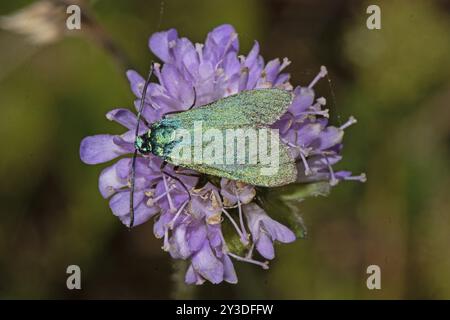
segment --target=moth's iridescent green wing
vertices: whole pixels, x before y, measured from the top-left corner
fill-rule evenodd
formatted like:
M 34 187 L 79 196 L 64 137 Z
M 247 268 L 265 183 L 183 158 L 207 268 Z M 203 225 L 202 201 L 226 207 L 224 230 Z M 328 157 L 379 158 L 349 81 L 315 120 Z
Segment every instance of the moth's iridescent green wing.
M 201 130 L 204 135 L 201 141 L 201 148 L 196 150 L 197 145 L 192 141 L 196 131 L 191 131 L 191 141 L 181 141 L 166 158 L 167 162 L 203 173 L 227 178 L 258 186 L 271 187 L 280 186 L 295 182 L 297 175 L 296 165 L 286 145 L 282 143 L 277 132 L 273 132 L 265 128 L 256 129 L 252 127 L 239 127 L 240 133 L 229 139 L 227 135 L 228 128 L 216 131 L 216 136 L 212 139 L 205 138 L 209 130 Z M 267 130 L 266 148 L 260 148 L 260 141 L 246 139 L 248 131 L 257 133 L 261 130 Z M 257 135 L 258 139 L 262 139 L 261 135 Z M 241 161 L 237 158 L 241 155 Z
M 192 110 L 172 115 L 167 118 L 177 123 L 178 128 L 187 130 L 192 137 L 212 129 L 218 131 L 222 137 L 226 137 L 226 129 L 256 130 L 270 126 L 284 114 L 292 101 L 292 94 L 284 90 L 272 88 L 246 91 L 221 99 L 215 102 Z M 273 187 L 288 184 L 295 181 L 297 177 L 297 171 L 294 159 L 290 156 L 288 148 L 280 141 L 277 134 L 278 142 L 276 168 L 269 174 L 266 169 L 271 165 L 257 161 L 252 162 L 246 161 L 244 165 L 236 161 L 232 165 L 225 161 L 218 163 L 202 154 L 202 161 L 188 161 L 180 155 L 178 148 L 164 159 L 170 163 L 203 173 L 227 178 L 258 186 Z M 192 155 L 196 152 L 195 147 L 195 141 L 180 142 L 179 148 L 184 144 L 189 148 Z M 223 139 L 223 153 L 227 150 L 226 143 L 231 143 Z M 209 143 L 201 140 L 202 149 L 206 148 Z M 246 141 L 245 150 L 249 150 L 249 142 Z M 233 139 L 233 148 L 237 148 Z
M 284 185 L 295 182 L 297 178 L 297 170 L 295 162 L 290 155 L 286 146 L 280 142 L 279 145 L 279 152 L 278 163 L 271 172 L 266 172 L 266 174 L 262 174 L 262 170 L 266 170 L 269 168 L 267 164 L 255 163 L 257 164 L 219 164 L 207 161 L 207 159 L 203 159 L 204 162 L 200 164 L 194 163 L 176 163 L 178 162 L 176 158 L 170 159 L 178 165 L 203 173 L 226 178 L 232 180 L 240 181 L 251 185 L 267 187 L 275 187 Z
M 292 101 L 293 97 L 292 93 L 281 89 L 273 88 L 267 89 L 259 89 L 246 91 L 233 95 L 227 97 L 206 105 L 188 111 L 170 115 L 170 119 L 176 119 L 181 121 L 181 126 L 185 128 L 192 126 L 194 121 L 203 121 L 204 128 L 213 128 L 222 129 L 226 128 L 253 127 L 269 126 L 278 120 L 287 110 Z

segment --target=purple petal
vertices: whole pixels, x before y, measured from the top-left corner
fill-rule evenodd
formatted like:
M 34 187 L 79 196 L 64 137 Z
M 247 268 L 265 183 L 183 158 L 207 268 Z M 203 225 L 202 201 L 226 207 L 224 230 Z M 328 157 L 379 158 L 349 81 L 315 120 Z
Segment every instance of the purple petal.
M 188 235 L 187 241 L 190 249 L 195 252 L 196 251 L 200 250 L 203 246 L 204 242 L 207 241 L 206 237 L 207 233 L 206 232 L 206 228 L 204 224 L 202 224 L 195 227 L 190 228 Z
M 130 201 L 130 191 L 128 190 L 126 191 L 118 192 L 111 198 L 110 203 L 110 207 L 114 215 L 116 215 L 125 225 L 129 225 L 130 221 Z M 140 191 L 136 191 L 134 195 L 134 226 L 137 226 L 147 221 L 159 211 L 157 207 L 148 207 L 143 199 L 144 199 L 144 192 Z
M 149 162 L 153 160 L 157 156 L 153 156 L 150 158 L 138 157 L 136 160 L 135 168 L 136 174 L 136 176 L 145 176 L 145 178 L 149 180 L 153 180 L 161 177 L 161 172 L 160 168 L 155 169 L 155 168 L 149 166 Z
M 224 61 L 222 65 L 226 76 L 230 78 L 234 75 L 240 72 L 241 68 L 241 66 L 239 60 L 234 52 L 229 52 L 224 59 Z
M 231 206 L 237 203 L 238 200 L 237 195 L 241 203 L 244 204 L 250 203 L 256 194 L 254 187 L 250 185 L 243 185 L 238 187 L 235 181 L 229 180 L 222 178 L 221 181 L 221 188 L 220 192 L 224 200 L 224 206 Z
M 165 104 L 163 108 L 158 109 L 154 109 L 150 104 L 146 103 L 145 102 L 142 114 L 142 116 L 147 122 L 147 123 L 151 124 L 160 120 L 165 112 L 173 111 L 173 109 L 168 107 L 167 108 Z M 134 103 L 136 110 L 139 110 L 140 106 L 141 100 L 137 99 Z M 144 130 L 148 130 L 149 129 L 145 126 L 141 126 L 140 124 L 140 131 Z M 157 99 L 152 99 L 155 104 L 160 101 L 154 101 Z
M 174 49 L 174 53 L 175 59 L 178 63 L 177 65 L 180 71 L 184 73 L 187 78 L 186 79 L 194 80 L 198 73 L 199 60 L 197 52 L 194 46 L 191 41 L 186 38 L 182 38 L 178 40 Z
M 188 284 L 193 284 L 200 285 L 204 283 L 205 281 L 194 269 L 192 265 L 193 264 L 191 264 L 188 269 L 185 276 L 185 282 Z
M 260 207 L 253 203 L 251 203 L 244 206 L 243 207 L 243 211 L 247 220 L 247 223 L 250 231 L 254 240 L 259 238 L 260 228 L 260 222 L 265 213 Z
M 254 45 L 245 60 L 244 64 L 248 69 L 248 78 L 247 85 L 246 89 L 251 90 L 249 89 L 254 89 L 259 79 L 260 79 L 264 64 L 263 58 L 259 54 L 259 42 L 255 41 Z
M 330 126 L 326 128 L 321 132 L 320 137 L 320 144 L 316 147 L 321 150 L 325 150 L 341 142 L 344 134 L 344 131 L 338 128 Z
M 273 86 L 277 87 L 284 88 L 283 86 L 287 84 L 289 84 L 288 83 L 290 79 L 290 74 L 288 73 L 282 73 L 281 75 L 280 73 L 273 84 Z
M 266 80 L 272 83 L 274 83 L 278 75 L 281 64 L 279 59 L 277 58 L 268 62 L 265 68 L 264 68 Z
M 165 231 L 167 227 L 167 225 L 172 219 L 172 215 L 167 211 L 162 210 L 164 211 L 154 224 L 153 229 L 154 234 L 156 238 L 160 238 L 164 237 Z
M 250 185 L 246 185 L 243 189 L 241 189 L 238 191 L 239 199 L 242 204 L 246 204 L 251 202 L 255 196 L 256 194 L 256 192 L 253 186 Z
M 130 210 L 130 190 L 120 192 L 116 193 L 111 199 L 109 204 L 112 211 L 115 216 L 121 217 L 129 214 Z M 141 203 L 144 198 L 144 192 L 140 191 L 134 193 L 134 205 L 136 210 L 137 206 Z
M 181 102 L 181 104 L 187 107 L 191 106 L 194 101 L 194 93 L 193 88 L 181 75 L 174 65 L 169 64 L 165 64 L 162 69 L 161 76 L 162 76 L 163 84 L 168 91 L 170 95 L 176 99 Z
M 214 284 L 219 283 L 223 281 L 224 269 L 222 264 L 214 255 L 209 244 L 205 243 L 201 250 L 194 255 L 192 259 L 192 265 L 195 271 L 201 275 L 201 276 L 209 281 Z
M 185 202 L 189 200 L 189 196 L 186 191 L 182 188 L 181 189 L 179 188 L 178 190 L 174 190 L 173 194 L 172 192 L 171 192 L 173 203 L 176 208 L 177 208 L 181 207 L 184 203 Z
M 297 144 L 301 146 L 306 146 L 310 145 L 313 141 L 318 139 L 319 135 L 321 134 L 322 126 L 318 123 L 310 123 L 303 126 L 298 130 L 297 135 L 298 135 Z
M 136 97 L 141 98 L 142 96 L 142 91 L 143 89 L 145 84 L 145 80 L 140 74 L 133 70 L 128 70 L 126 73 L 127 77 L 129 81 L 130 85 L 132 91 Z
M 176 182 L 177 187 L 170 191 L 170 196 L 172 201 L 173 207 L 170 204 L 167 196 L 163 196 L 158 202 L 158 204 L 162 210 L 167 211 L 174 207 L 176 209 L 180 208 L 188 199 L 189 201 L 189 196 L 184 188 L 180 187 L 178 182 Z M 165 186 L 163 179 L 156 184 L 155 195 L 157 196 L 167 192 Z
M 101 173 L 99 179 L 99 189 L 101 194 L 104 198 L 108 198 L 119 190 L 127 185 L 127 179 L 121 176 L 118 172 L 118 168 L 122 167 L 124 162 L 129 163 L 129 159 L 121 159 L 115 164 L 111 166 L 104 169 Z
M 229 24 L 223 24 L 223 25 L 216 27 L 213 31 L 209 33 L 210 38 L 214 40 L 214 42 L 222 46 L 223 47 L 229 46 L 231 43 L 231 47 L 234 51 L 238 52 L 238 41 L 234 27 Z
M 131 130 L 131 129 L 135 129 L 137 124 L 137 119 L 136 115 L 129 110 L 127 109 L 122 108 L 118 108 L 110 111 L 106 114 L 107 119 L 113 121 L 115 121 L 120 124 Z
M 215 224 L 217 225 L 208 225 L 208 238 L 210 243 L 213 248 L 218 248 L 219 250 L 219 256 L 222 251 L 222 241 L 223 237 L 220 224 Z
M 308 158 L 308 162 L 310 165 L 310 167 L 317 168 L 317 169 L 326 168 L 328 167 L 328 164 L 332 166 L 338 162 L 343 158 L 341 157 L 343 156 L 335 154 L 337 155 L 329 155 L 325 156 L 319 155 L 312 156 Z
M 173 258 L 180 259 L 185 259 L 189 257 L 191 253 L 188 244 L 186 240 L 187 233 L 186 226 L 185 224 L 182 224 L 175 228 L 175 229 L 172 233 L 172 235 L 169 242 L 170 244 L 170 251 L 169 251 L 172 257 Z
M 295 241 L 295 234 L 290 230 L 286 227 L 274 220 L 269 217 L 262 208 L 253 203 L 243 206 L 245 216 L 246 216 L 249 228 L 252 235 L 253 239 L 259 239 L 266 234 L 262 229 L 264 227 L 264 231 L 268 232 L 271 237 L 271 240 L 277 240 L 284 243 Z
M 260 233 L 259 239 L 256 242 L 256 248 L 259 253 L 264 257 L 271 260 L 275 257 L 275 254 L 272 240 L 268 235 L 264 233 Z
M 123 158 L 125 159 L 120 159 L 116 164 L 115 169 L 116 167 L 116 172 L 117 176 L 121 179 L 128 179 L 129 175 L 130 175 L 131 163 L 131 158 Z M 139 159 L 135 160 L 138 161 Z
M 80 150 L 80 157 L 83 162 L 87 164 L 97 164 L 109 161 L 123 154 L 128 152 L 115 144 L 113 140 L 115 136 L 107 134 L 101 134 L 99 135 L 89 136 L 85 138 L 81 141 Z
M 172 62 L 173 58 L 171 54 L 172 48 L 175 43 L 175 41 L 178 37 L 178 33 L 175 29 L 171 29 L 164 32 L 158 32 L 152 35 L 149 40 L 149 47 L 152 52 L 159 58 L 166 63 Z
M 264 61 L 262 57 L 258 55 L 256 63 L 250 68 L 249 73 L 249 77 L 247 85 L 247 89 L 250 90 L 255 88 L 257 83 L 261 76 L 261 74 L 263 70 L 264 65 Z
M 290 128 L 292 126 L 294 119 L 292 114 L 287 112 L 276 122 L 274 123 L 273 128 L 279 129 L 280 133 L 280 135 L 282 135 L 284 136 Z
M 315 95 L 313 90 L 309 88 L 305 87 L 297 87 L 294 91 L 295 96 L 291 105 L 288 110 L 292 113 L 292 114 L 297 115 L 304 111 L 313 104 Z
M 224 280 L 228 282 L 229 283 L 236 284 L 238 281 L 236 273 L 232 262 L 228 255 L 224 254 L 221 260 L 224 267 L 224 274 L 223 276 Z
M 211 102 L 216 100 L 215 83 L 214 85 L 215 77 L 215 70 L 213 65 L 209 62 L 201 62 L 199 68 L 199 73 L 196 85 L 197 101 L 197 105 L 203 105 Z
M 122 136 L 114 136 L 113 140 L 114 144 L 121 148 L 123 152 L 123 154 L 128 154 L 133 153 L 135 149 L 133 145 L 133 142 L 129 142 L 124 139 L 122 134 Z
M 225 24 L 216 28 L 208 34 L 205 44 L 203 52 L 203 58 L 206 60 L 216 64 L 222 60 L 224 56 L 228 51 L 232 51 L 237 52 L 239 46 L 237 37 L 236 33 L 234 29 L 231 25 Z
M 262 220 L 262 222 L 267 232 L 271 235 L 272 239 L 272 240 L 276 240 L 283 243 L 290 243 L 295 241 L 296 239 L 295 234 L 289 229 L 283 225 L 267 216 L 267 217 Z
M 176 93 L 173 97 L 168 91 L 167 88 L 162 85 L 154 84 L 153 83 L 149 85 L 147 93 L 147 100 L 144 110 L 143 114 L 149 123 L 155 122 L 150 119 L 155 119 L 156 115 L 152 115 L 155 113 L 159 114 L 159 118 L 156 118 L 158 121 L 162 116 L 165 113 L 178 110 L 181 110 L 183 104 L 176 97 Z M 140 103 L 139 99 L 135 104 L 137 110 L 139 109 Z M 161 83 L 165 82 L 161 74 L 160 79 Z M 149 119 L 146 118 L 149 117 Z
M 204 201 L 198 197 L 194 197 L 190 202 L 190 205 L 189 210 L 192 215 L 194 219 L 200 219 L 204 217 L 205 217 L 206 207 Z
M 238 91 L 244 91 L 246 88 L 247 90 L 249 75 L 249 70 L 246 66 L 245 68 L 243 68 L 240 74 L 239 78 Z
M 229 179 L 222 178 L 221 181 L 221 188 L 220 192 L 224 200 L 224 205 L 227 206 L 232 206 L 237 203 L 237 198 L 234 192 L 234 188 L 233 186 L 234 182 L 231 180 L 227 180 Z
M 259 43 L 256 41 L 255 41 L 253 46 L 246 58 L 245 61 L 244 65 L 249 68 L 250 68 L 257 63 L 257 60 L 259 56 Z
M 144 200 L 135 208 L 134 213 L 134 224 L 133 226 L 135 227 L 142 224 L 146 222 L 155 215 L 159 212 L 159 210 L 156 206 L 150 207 L 149 208 L 146 204 Z M 122 222 L 123 223 L 128 226 L 130 223 L 130 214 L 128 214 L 124 216 L 119 216 L 119 217 Z

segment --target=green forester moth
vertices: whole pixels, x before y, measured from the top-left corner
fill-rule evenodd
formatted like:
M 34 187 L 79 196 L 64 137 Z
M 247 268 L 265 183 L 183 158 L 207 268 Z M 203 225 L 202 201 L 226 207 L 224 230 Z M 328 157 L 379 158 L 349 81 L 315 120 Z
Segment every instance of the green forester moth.
M 137 152 L 144 155 L 151 153 L 174 165 L 194 170 L 204 174 L 226 178 L 257 186 L 272 187 L 284 185 L 294 182 L 298 176 L 295 161 L 289 153 L 288 147 L 279 140 L 278 132 L 268 128 L 286 112 L 292 101 L 292 94 L 287 91 L 275 88 L 269 88 L 244 91 L 218 100 L 209 104 L 185 111 L 164 116 L 160 121 L 149 124 L 149 130 L 142 135 L 138 135 L 138 125 L 136 129 L 135 150 L 132 165 L 131 190 L 134 194 L 134 165 Z M 271 171 L 267 169 L 268 157 L 276 161 L 276 167 Z M 227 139 L 232 131 L 239 133 L 233 138 L 244 139 L 244 143 L 238 144 L 235 139 Z M 131 227 L 133 222 L 133 195 L 130 199 Z M 138 120 L 139 124 L 144 99 L 142 99 Z M 205 134 L 215 139 L 199 139 Z M 148 84 L 148 78 L 143 91 L 144 97 Z M 257 140 L 251 138 L 255 131 Z M 213 152 L 203 152 L 213 148 Z M 217 155 L 218 151 L 222 150 L 222 155 Z M 244 156 L 242 157 L 242 148 L 244 148 Z M 271 141 L 269 149 L 267 141 Z M 235 151 L 230 156 L 230 150 Z M 267 153 L 261 155 L 262 150 Z

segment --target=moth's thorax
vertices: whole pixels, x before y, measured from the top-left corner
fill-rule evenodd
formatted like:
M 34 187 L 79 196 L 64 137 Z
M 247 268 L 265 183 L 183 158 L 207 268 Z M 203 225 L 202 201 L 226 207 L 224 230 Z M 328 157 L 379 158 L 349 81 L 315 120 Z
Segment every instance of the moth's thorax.
M 151 153 L 162 158 L 166 158 L 170 153 L 177 142 L 176 139 L 176 131 L 178 127 L 178 122 L 170 119 L 164 119 L 160 121 L 153 124 L 147 132 L 140 136 L 136 140 L 136 147 L 139 152 L 143 154 L 147 154 Z

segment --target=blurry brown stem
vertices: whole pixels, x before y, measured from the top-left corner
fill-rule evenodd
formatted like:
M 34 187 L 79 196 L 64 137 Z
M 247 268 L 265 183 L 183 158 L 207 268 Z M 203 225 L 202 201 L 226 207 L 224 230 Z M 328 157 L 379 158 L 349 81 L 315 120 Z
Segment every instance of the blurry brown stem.
M 102 27 L 94 17 L 91 13 L 89 8 L 84 2 L 80 0 L 76 1 L 58 0 L 52 0 L 60 5 L 68 6 L 75 3 L 80 6 L 81 10 L 82 31 L 86 36 L 90 37 L 92 41 L 104 50 L 114 59 L 116 63 L 121 69 L 125 70 L 129 69 L 132 65 L 130 60 L 128 56 L 125 52 L 114 40 Z
M 104 50 L 111 55 L 111 56 L 122 69 L 126 70 L 130 68 L 131 64 L 130 60 L 128 56 L 114 41 L 100 26 L 93 21 L 89 21 L 90 32 L 88 34 L 94 41 L 96 43 Z
M 173 265 L 172 282 L 173 284 L 171 297 L 176 300 L 195 299 L 196 287 L 195 285 L 187 285 L 184 280 L 187 267 L 188 266 L 187 261 L 179 259 L 173 261 Z

